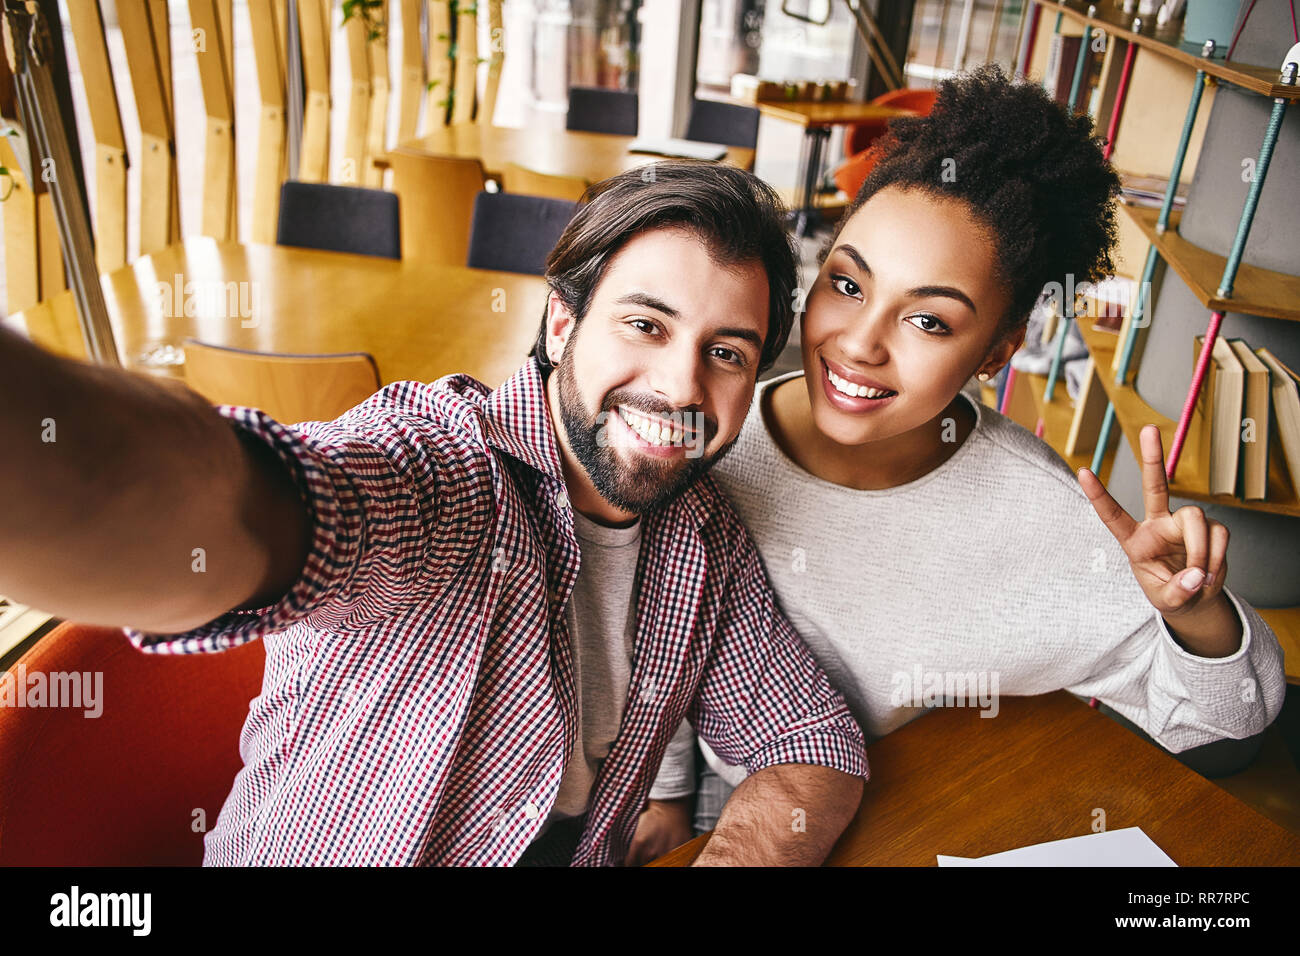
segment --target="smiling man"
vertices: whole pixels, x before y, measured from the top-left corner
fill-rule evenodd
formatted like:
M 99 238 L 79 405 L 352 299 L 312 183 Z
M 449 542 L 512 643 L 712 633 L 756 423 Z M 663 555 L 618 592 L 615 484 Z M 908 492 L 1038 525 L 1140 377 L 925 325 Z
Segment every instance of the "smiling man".
M 494 391 L 467 376 L 393 384 L 334 421 L 284 425 L 251 408 L 212 408 L 136 377 L 54 358 L 8 335 L 0 339 L 0 380 L 9 383 L 0 436 L 13 464 L 0 472 L 0 498 L 21 505 L 0 535 L 0 589 L 66 617 L 131 626 L 130 639 L 149 652 L 218 651 L 260 636 L 268 654 L 262 695 L 253 700 L 240 745 L 245 763 L 205 847 L 207 864 L 620 864 L 670 738 L 684 716 L 717 753 L 749 770 L 699 863 L 820 863 L 856 809 L 867 768 L 860 729 L 777 608 L 749 537 L 705 473 L 735 441 L 760 372 L 783 348 L 792 320 L 794 262 L 774 194 L 752 175 L 716 164 L 666 163 L 597 185 L 547 260 L 550 291 L 536 350 L 519 372 Z M 51 416 L 77 440 L 42 445 L 39 422 Z M 206 548 L 206 574 L 191 573 L 193 547 Z M 70 521 L 71 502 L 95 501 L 95 510 Z

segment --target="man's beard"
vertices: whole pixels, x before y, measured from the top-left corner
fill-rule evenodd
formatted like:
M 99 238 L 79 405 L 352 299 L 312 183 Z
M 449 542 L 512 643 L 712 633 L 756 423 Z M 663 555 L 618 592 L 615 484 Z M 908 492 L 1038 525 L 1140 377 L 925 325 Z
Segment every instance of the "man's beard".
M 601 496 L 620 510 L 640 515 L 651 512 L 665 505 L 686 490 L 726 455 L 735 444 L 735 438 L 711 455 L 687 456 L 684 465 L 675 458 L 661 461 L 645 455 L 636 455 L 630 464 L 620 459 L 615 448 L 601 433 L 610 426 L 604 423 L 617 414 L 620 405 L 677 422 L 700 421 L 699 448 L 705 448 L 717 433 L 716 423 L 699 415 L 684 412 L 648 394 L 616 389 L 607 396 L 599 413 L 591 414 L 582 403 L 573 374 L 571 356 L 565 355 L 553 373 L 558 376 L 558 395 L 561 416 L 571 450 Z

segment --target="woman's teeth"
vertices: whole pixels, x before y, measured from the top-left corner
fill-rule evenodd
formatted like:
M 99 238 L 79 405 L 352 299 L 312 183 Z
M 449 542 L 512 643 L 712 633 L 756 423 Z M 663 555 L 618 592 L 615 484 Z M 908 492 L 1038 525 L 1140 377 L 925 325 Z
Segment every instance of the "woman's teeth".
M 895 394 L 892 390 L 878 389 L 852 383 L 839 376 L 828 368 L 827 370 L 829 378 L 836 390 L 849 397 L 881 398 Z
M 660 420 L 641 415 L 627 408 L 619 406 L 619 413 L 623 421 L 644 440 L 651 444 L 664 446 L 681 444 L 682 430 L 679 426 Z

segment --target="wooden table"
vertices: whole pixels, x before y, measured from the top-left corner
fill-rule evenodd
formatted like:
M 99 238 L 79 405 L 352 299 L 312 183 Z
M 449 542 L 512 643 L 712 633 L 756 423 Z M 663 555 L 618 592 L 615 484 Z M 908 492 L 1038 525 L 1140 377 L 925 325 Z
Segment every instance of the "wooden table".
M 467 123 L 438 128 L 424 137 L 401 144 L 399 148 L 433 155 L 480 159 L 488 175 L 499 178 L 506 163 L 512 162 L 542 173 L 580 178 L 592 183 L 609 178 L 627 170 L 668 158 L 654 154 L 630 153 L 627 149 L 636 137 L 555 129 L 533 128 L 518 129 Z M 729 147 L 723 162 L 748 170 L 753 167 L 754 149 Z
M 859 102 L 760 101 L 755 104 L 762 114 L 772 118 L 801 125 L 805 132 L 800 161 L 802 173 L 796 199 L 795 232 L 802 236 L 817 224 L 818 218 L 815 201 L 825 146 L 834 126 L 889 119 L 899 116 L 916 115 L 914 111 Z
M 871 773 L 859 812 L 833 850 L 826 864 L 834 866 L 892 865 L 935 866 L 936 854 L 975 857 L 1090 833 L 1096 809 L 1104 810 L 1107 830 L 1138 826 L 1180 866 L 1300 865 L 1300 838 L 1178 762 L 1175 758 L 1063 691 L 1038 697 L 1001 698 L 999 716 L 988 719 L 972 708 L 937 709 L 885 737 L 868 749 Z M 707 837 L 701 836 L 650 864 L 677 867 L 695 860 Z
M 541 277 L 268 245 L 221 242 L 205 237 L 192 237 L 101 278 L 118 347 L 128 366 L 142 368 L 142 353 L 167 345 L 179 348 L 187 336 L 209 343 L 265 351 L 299 353 L 369 352 L 376 360 L 383 383 L 409 379 L 429 381 L 454 372 L 467 372 L 492 387 L 501 383 L 523 363 L 540 326 L 547 285 Z M 84 358 L 85 352 L 71 292 L 64 292 L 5 321 L 52 352 Z M 183 366 L 162 366 L 146 370 L 183 378 Z M 206 294 L 219 285 L 223 295 Z

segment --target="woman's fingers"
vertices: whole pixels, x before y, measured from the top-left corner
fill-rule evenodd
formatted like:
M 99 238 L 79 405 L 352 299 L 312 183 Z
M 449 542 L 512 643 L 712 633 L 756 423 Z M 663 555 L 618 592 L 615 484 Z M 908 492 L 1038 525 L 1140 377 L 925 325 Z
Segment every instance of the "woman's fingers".
M 1076 476 L 1099 517 L 1122 546 L 1138 526 L 1136 521 L 1116 502 L 1093 472 L 1086 468 L 1080 468 Z
M 1168 514 L 1168 485 L 1163 456 L 1162 442 L 1159 430 L 1154 424 L 1142 427 L 1139 438 L 1142 462 L 1142 477 L 1144 506 L 1147 519 Z
M 1209 535 L 1208 520 L 1202 510 L 1195 506 L 1188 506 L 1179 509 L 1173 516 L 1182 533 L 1185 556 L 1185 570 L 1180 573 L 1186 588 L 1193 593 L 1204 583 L 1206 576 Z M 1200 571 L 1199 578 L 1193 573 Z
M 1207 571 L 1208 589 L 1221 589 L 1226 575 L 1226 555 L 1229 539 L 1229 529 L 1220 522 L 1209 520 L 1209 541 L 1207 563 Z

